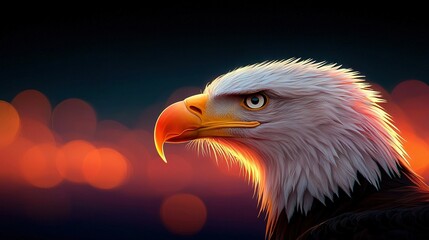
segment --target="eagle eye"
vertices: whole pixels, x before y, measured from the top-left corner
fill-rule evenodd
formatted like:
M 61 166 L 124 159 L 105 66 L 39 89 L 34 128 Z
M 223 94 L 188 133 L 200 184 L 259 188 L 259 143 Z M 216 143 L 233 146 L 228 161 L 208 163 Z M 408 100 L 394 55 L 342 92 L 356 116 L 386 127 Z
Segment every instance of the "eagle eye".
M 265 106 L 267 102 L 267 98 L 264 94 L 258 93 L 254 94 L 251 94 L 244 97 L 244 102 L 243 100 L 244 106 L 248 109 L 253 110 L 257 110 L 261 109 Z

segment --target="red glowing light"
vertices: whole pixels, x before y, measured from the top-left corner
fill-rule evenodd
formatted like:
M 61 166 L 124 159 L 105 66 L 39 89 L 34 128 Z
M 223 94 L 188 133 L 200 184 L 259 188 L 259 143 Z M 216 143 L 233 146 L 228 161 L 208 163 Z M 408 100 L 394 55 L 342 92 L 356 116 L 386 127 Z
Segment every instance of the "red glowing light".
M 191 235 L 195 234 L 201 230 L 204 225 L 206 221 L 207 216 L 207 212 L 206 207 L 204 203 L 201 199 L 194 195 L 188 194 L 176 194 L 165 199 L 161 207 L 161 218 L 166 228 L 171 232 L 175 234 L 182 235 Z
M 422 103 L 429 101 L 429 86 L 421 81 L 415 80 L 409 80 L 399 83 L 394 89 L 391 94 L 391 101 L 386 104 L 386 111 L 393 116 L 393 121 L 400 131 L 400 133 L 404 140 L 403 144 L 405 149 L 409 156 L 409 161 L 411 166 L 417 173 L 422 174 L 429 164 L 429 145 L 424 139 L 429 136 L 429 128 L 427 123 L 429 120 L 429 108 Z
M 429 145 L 421 138 L 417 136 L 412 132 L 405 132 L 401 135 L 404 139 L 403 145 L 409 156 L 408 160 L 413 170 L 417 172 L 418 173 L 422 173 L 429 163 L 428 158 L 429 160 Z
M 17 95 L 15 97 L 12 101 L 12 105 L 16 108 L 19 113 L 19 115 L 23 118 L 31 119 L 37 121 L 46 125 L 50 125 L 51 115 L 51 105 L 49 101 L 45 95 L 40 92 L 36 90 L 26 90 L 21 92 Z
M 397 100 L 401 100 L 406 99 L 413 98 L 417 96 L 428 95 L 429 93 L 429 86 L 425 83 L 421 81 L 417 80 L 408 80 L 400 83 L 394 88 L 391 94 L 394 99 Z
M 130 131 L 126 133 L 120 137 L 117 144 L 122 153 L 130 160 L 142 162 L 146 161 L 151 157 L 147 149 L 149 145 L 148 140 L 152 143 L 152 135 L 146 131 L 142 130 L 133 130 L 135 131 Z
M 85 158 L 83 164 L 83 171 L 85 178 L 89 184 L 95 187 L 102 189 L 111 189 L 119 186 L 126 180 L 128 173 L 128 165 L 127 161 L 124 156 L 117 151 L 113 149 L 107 148 L 99 148 L 101 149 L 96 149 L 88 153 Z
M 58 161 L 64 161 L 63 159 L 65 158 L 64 154 L 61 150 L 57 149 L 55 145 L 49 144 L 40 144 L 29 149 L 24 153 L 21 159 L 20 164 L 20 168 L 22 176 L 27 182 L 34 186 L 41 188 L 50 188 L 55 186 L 59 184 L 63 179 L 57 170 L 56 163 Z
M 67 99 L 62 102 L 56 106 L 53 112 L 52 117 L 52 122 L 53 130 L 60 134 L 66 141 L 72 140 L 83 139 L 88 140 L 92 139 L 96 130 L 97 123 L 95 111 L 89 104 L 82 100 L 78 99 Z
M 61 147 L 61 149 L 65 155 L 65 158 L 60 159 L 57 163 L 58 170 L 63 177 L 68 180 L 72 182 L 76 182 L 78 183 L 85 182 L 85 178 L 83 174 L 83 164 L 85 157 L 92 151 L 96 148 L 90 143 L 86 141 L 82 140 L 75 140 L 68 143 Z
M 23 118 L 21 122 L 22 122 L 22 130 L 21 132 L 22 136 L 28 139 L 36 144 L 40 144 L 45 143 L 54 144 L 56 143 L 56 139 L 53 132 L 45 125 L 41 122 L 26 118 Z
M 116 149 L 122 153 L 132 164 L 132 168 L 129 171 L 129 181 L 126 186 L 124 186 L 126 192 L 133 194 L 142 194 L 146 195 L 151 189 L 147 187 L 148 183 L 146 175 L 147 165 L 149 161 L 152 161 L 151 155 L 148 150 L 149 150 L 151 145 L 147 144 L 149 142 L 153 143 L 153 136 L 147 131 L 140 129 L 136 130 L 131 130 L 126 132 L 117 142 Z
M 0 149 L 0 177 L 7 179 L 7 180 L 16 182 L 21 181 L 21 177 L 19 173 L 19 163 L 22 156 L 26 151 L 34 146 L 32 142 L 25 138 L 20 136 L 15 139 L 16 140 L 5 148 Z
M 429 136 L 429 108 L 423 105 L 422 103 L 429 103 L 429 94 L 427 95 L 417 96 L 413 98 L 403 100 L 398 103 L 405 113 L 408 118 L 410 123 L 418 129 L 418 132 L 416 132 L 418 135 L 424 137 Z
M 0 149 L 7 146 L 12 143 L 15 139 L 19 131 L 20 127 L 20 118 L 17 111 L 16 110 L 12 105 L 4 101 L 0 100 Z
M 144 129 L 130 129 L 115 120 L 104 120 L 97 123 L 95 112 L 89 104 L 79 99 L 68 99 L 57 105 L 53 112 L 46 96 L 35 90 L 27 90 L 20 93 L 13 99 L 12 104 L 0 100 L 0 177 L 15 178 L 22 177 L 33 185 L 41 187 L 55 186 L 56 181 L 42 183 L 30 179 L 47 175 L 51 176 L 53 172 L 59 172 L 60 177 L 55 177 L 51 179 L 65 179 L 77 183 L 88 182 L 95 187 L 106 189 L 118 187 L 132 174 L 132 181 L 140 183 L 132 185 L 135 192 L 144 188 L 156 194 L 171 194 L 190 186 L 212 186 L 210 192 L 237 194 L 242 186 L 243 169 L 237 164 L 228 164 L 221 158 L 216 167 L 211 164 L 216 162 L 210 157 L 197 156 L 194 152 L 183 151 L 183 145 L 176 147 L 169 146 L 169 163 L 165 164 L 159 160 L 155 150 L 151 129 L 155 118 L 163 108 L 162 104 L 155 105 L 145 110 L 139 126 Z M 429 109 L 421 102 L 429 102 L 429 86 L 421 81 L 410 80 L 398 84 L 391 94 L 378 84 L 372 84 L 374 89 L 380 91 L 387 103 L 381 104 L 392 117 L 404 140 L 404 147 L 410 156 L 409 160 L 412 167 L 419 174 L 429 167 L 429 127 L 428 123 Z M 200 89 L 195 87 L 185 87 L 177 90 L 169 97 L 167 104 L 182 100 L 193 94 L 200 93 Z M 56 159 L 56 170 L 43 171 L 34 166 L 36 163 L 53 162 L 45 159 Z M 56 145 L 62 144 L 63 140 L 70 141 L 61 147 L 59 155 L 64 154 L 64 157 L 52 157 Z M 39 148 L 40 144 L 48 145 L 52 148 Z M 36 168 L 35 173 L 30 173 L 26 169 Z M 29 160 L 29 153 L 34 154 L 33 160 Z M 95 146 L 108 148 L 95 149 Z M 199 178 L 197 183 L 191 181 Z

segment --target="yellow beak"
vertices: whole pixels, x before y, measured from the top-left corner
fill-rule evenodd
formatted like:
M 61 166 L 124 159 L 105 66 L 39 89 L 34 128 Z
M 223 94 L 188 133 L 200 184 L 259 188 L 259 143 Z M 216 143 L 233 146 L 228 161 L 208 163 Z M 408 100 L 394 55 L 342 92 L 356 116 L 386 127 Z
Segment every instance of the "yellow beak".
M 165 142 L 174 143 L 184 142 L 199 138 L 210 137 L 232 137 L 228 130 L 230 128 L 249 128 L 259 126 L 260 122 L 254 121 L 247 122 L 245 121 L 238 121 L 226 116 L 214 116 L 207 113 L 207 108 L 208 94 L 199 94 L 190 97 L 182 101 L 174 103 L 165 109 L 158 118 L 154 131 L 154 140 L 157 151 L 161 158 L 166 162 L 166 158 L 164 153 L 163 146 Z

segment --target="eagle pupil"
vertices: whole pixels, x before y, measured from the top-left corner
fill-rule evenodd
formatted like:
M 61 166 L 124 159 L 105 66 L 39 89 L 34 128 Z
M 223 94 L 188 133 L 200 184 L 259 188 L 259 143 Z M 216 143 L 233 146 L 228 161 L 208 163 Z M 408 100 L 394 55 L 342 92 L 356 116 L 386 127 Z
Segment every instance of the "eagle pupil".
M 256 104 L 255 105 L 259 103 L 259 98 L 255 96 L 254 95 L 251 99 L 252 104 Z

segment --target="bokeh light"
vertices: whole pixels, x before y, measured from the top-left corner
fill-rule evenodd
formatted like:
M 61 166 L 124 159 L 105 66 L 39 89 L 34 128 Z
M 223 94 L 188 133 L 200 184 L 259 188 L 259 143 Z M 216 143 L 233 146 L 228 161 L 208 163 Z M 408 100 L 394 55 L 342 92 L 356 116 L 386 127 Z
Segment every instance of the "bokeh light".
M 203 228 L 207 218 L 207 210 L 205 204 L 215 209 L 225 209 L 225 204 L 216 204 L 219 199 L 232 197 L 238 201 L 249 198 L 253 190 L 251 184 L 245 180 L 243 171 L 237 163 L 229 163 L 222 159 L 217 162 L 210 156 L 202 156 L 182 145 L 166 145 L 168 164 L 164 163 L 158 156 L 153 143 L 153 129 L 156 118 L 164 107 L 164 103 L 155 104 L 141 112 L 141 118 L 133 128 L 114 120 L 97 120 L 95 111 L 88 103 L 79 99 L 68 99 L 58 104 L 52 112 L 49 100 L 41 93 L 35 90 L 26 90 L 17 95 L 11 104 L 0 100 L 0 186 L 4 189 L 17 189 L 25 182 L 26 188 L 19 206 L 28 216 L 38 221 L 63 219 L 71 210 L 69 195 L 75 199 L 77 195 L 84 192 L 83 197 L 90 206 L 98 206 L 96 200 L 99 194 L 117 194 L 118 200 L 122 197 L 145 200 L 158 215 L 157 203 L 149 203 L 155 199 L 164 198 L 159 214 L 164 225 L 171 233 L 178 235 L 195 235 Z M 412 168 L 429 182 L 429 107 L 422 103 L 429 102 L 429 87 L 421 81 L 411 80 L 397 85 L 392 92 L 388 92 L 381 85 L 373 84 L 374 88 L 380 92 L 387 102 L 381 104 L 392 117 L 404 140 L 404 147 L 410 156 L 409 161 Z M 166 104 L 181 100 L 201 91 L 194 87 L 184 87 L 173 92 Z M 185 190 L 205 194 L 206 202 L 192 194 L 182 194 Z M 104 190 L 113 189 L 122 189 L 119 191 L 91 192 L 95 188 Z M 73 183 L 58 187 L 65 180 Z M 215 218 L 226 215 L 219 213 Z
M 421 103 L 429 102 L 429 87 L 426 83 L 416 80 L 408 80 L 402 82 L 395 87 L 390 95 L 390 101 L 386 105 L 386 109 L 392 116 L 396 126 L 397 126 L 403 139 L 404 148 L 409 156 L 409 161 L 411 166 L 417 173 L 422 174 L 429 165 L 429 142 L 426 141 L 426 136 L 429 136 L 429 128 L 427 123 L 429 120 L 429 106 Z
M 132 194 L 143 194 L 148 192 L 147 183 L 146 172 L 147 162 L 152 160 L 151 155 L 148 150 L 151 146 L 146 143 L 152 139 L 152 135 L 148 132 L 139 128 L 138 130 L 134 130 L 128 131 L 119 138 L 116 146 L 118 151 L 120 151 L 132 164 L 132 168 L 129 168 L 129 176 L 130 180 L 127 185 L 128 186 L 127 191 Z
M 56 161 L 64 161 L 64 153 L 60 150 L 53 144 L 41 144 L 33 147 L 27 150 L 23 155 L 21 159 L 20 165 L 21 173 L 24 179 L 29 183 L 34 186 L 41 188 L 50 188 L 55 186 L 59 184 L 63 179 L 57 170 Z
M 98 123 L 95 135 L 97 141 L 104 142 L 110 142 L 110 143 L 118 141 L 128 130 L 128 128 L 124 125 L 116 121 L 112 120 L 103 120 Z
M 17 111 L 16 110 L 12 105 L 4 101 L 0 100 L 0 149 L 3 148 L 8 145 L 14 141 L 19 131 L 20 127 L 20 118 Z
M 85 158 L 83 164 L 83 171 L 85 178 L 89 184 L 95 187 L 102 189 L 111 189 L 117 187 L 123 183 L 126 179 L 128 174 L 128 165 L 127 161 L 123 155 L 117 151 L 113 149 L 109 148 L 99 148 L 101 149 L 96 149 L 88 153 Z
M 403 110 L 407 116 L 410 122 L 410 124 L 418 128 L 417 134 L 422 137 L 429 136 L 429 107 L 422 107 L 423 103 L 429 103 L 429 90 L 428 95 L 418 96 L 412 98 L 399 100 L 398 104 Z
M 33 119 L 31 120 L 37 121 L 46 125 L 50 125 L 51 115 L 51 105 L 47 97 L 42 93 L 36 90 L 30 89 L 21 92 L 15 96 L 11 103 L 17 110 L 19 114 L 22 118 Z
M 61 175 L 66 179 L 72 182 L 80 183 L 85 182 L 85 178 L 83 172 L 83 164 L 84 160 L 88 154 L 92 151 L 96 149 L 92 144 L 86 141 L 82 140 L 73 140 L 62 146 L 61 149 L 65 157 L 61 159 L 58 159 L 57 164 L 58 170 Z
M 152 143 L 152 135 L 147 131 L 138 129 L 138 130 L 129 131 L 120 136 L 117 142 L 117 146 L 121 151 L 129 160 L 133 160 L 133 162 L 146 162 L 150 158 L 150 154 L 148 149 L 153 146 L 148 143 Z
M 194 195 L 190 194 L 176 194 L 165 199 L 161 207 L 160 213 L 163 223 L 167 229 L 171 232 L 175 234 L 182 235 L 192 235 L 198 233 L 203 227 L 206 221 L 207 217 L 207 212 L 206 207 L 203 201 L 198 197 Z
M 429 93 L 429 86 L 425 83 L 421 81 L 417 80 L 407 80 L 401 82 L 397 85 L 395 87 L 392 91 L 391 95 L 396 101 L 401 100 L 413 98 L 417 96 L 428 95 Z
M 96 129 L 97 125 L 97 121 L 96 114 L 93 108 L 89 104 L 82 100 L 71 98 L 63 101 L 56 106 L 53 111 L 52 116 L 52 122 L 53 130 L 61 135 L 63 139 L 67 141 L 81 139 L 87 140 L 91 140 L 94 136 Z
M 156 158 L 148 162 L 145 174 L 150 187 L 154 193 L 159 193 L 163 194 L 170 193 L 174 193 L 179 191 L 183 189 L 190 184 L 193 178 L 193 170 L 192 166 L 187 159 L 175 154 L 168 154 L 168 164 L 164 163 L 161 159 Z
M 56 139 L 54 134 L 50 128 L 42 123 L 38 121 L 31 119 L 27 118 L 23 118 L 21 122 L 22 124 L 22 128 L 21 135 L 31 141 L 37 144 L 47 143 L 52 144 L 56 144 Z
M 409 156 L 409 162 L 413 170 L 417 172 L 418 173 L 422 173 L 429 163 L 429 144 L 419 137 L 411 134 L 408 134 L 405 139 L 404 143 L 404 147 L 406 150 Z
M 34 143 L 24 137 L 18 136 L 13 143 L 12 143 L 5 148 L 0 149 L 0 177 L 8 181 L 0 181 L 0 183 L 21 182 L 22 178 L 20 174 L 20 161 L 23 154 L 30 148 L 34 147 Z

